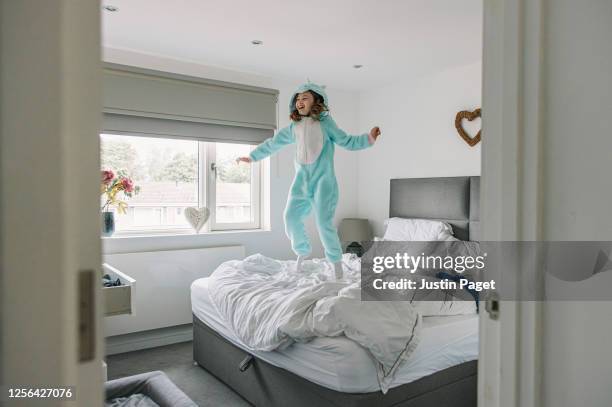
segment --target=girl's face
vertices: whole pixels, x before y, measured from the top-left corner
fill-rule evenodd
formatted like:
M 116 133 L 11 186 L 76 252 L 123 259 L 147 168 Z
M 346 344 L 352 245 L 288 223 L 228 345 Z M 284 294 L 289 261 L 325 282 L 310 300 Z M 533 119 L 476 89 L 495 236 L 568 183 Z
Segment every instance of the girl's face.
M 308 90 L 307 92 L 299 93 L 296 98 L 295 106 L 301 116 L 308 116 L 314 103 L 314 98 L 312 94 Z

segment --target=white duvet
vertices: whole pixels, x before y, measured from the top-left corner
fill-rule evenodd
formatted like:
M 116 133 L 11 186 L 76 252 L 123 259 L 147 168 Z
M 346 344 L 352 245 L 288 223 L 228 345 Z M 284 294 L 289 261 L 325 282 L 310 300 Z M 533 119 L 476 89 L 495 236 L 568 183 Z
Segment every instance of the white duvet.
M 396 370 L 407 359 L 417 346 L 422 323 L 420 315 L 409 302 L 360 302 L 360 260 L 354 256 L 348 255 L 343 256 L 344 280 L 337 282 L 331 279 L 331 270 L 326 262 L 315 259 L 304 263 L 302 272 L 295 272 L 295 261 L 279 261 L 257 254 L 248 257 L 242 261 L 228 261 L 219 266 L 209 279 L 209 291 L 216 308 L 243 343 L 253 350 L 268 351 L 289 346 L 294 341 L 307 341 L 318 336 L 333 336 L 344 335 L 368 350 L 376 366 L 381 389 L 385 394 Z

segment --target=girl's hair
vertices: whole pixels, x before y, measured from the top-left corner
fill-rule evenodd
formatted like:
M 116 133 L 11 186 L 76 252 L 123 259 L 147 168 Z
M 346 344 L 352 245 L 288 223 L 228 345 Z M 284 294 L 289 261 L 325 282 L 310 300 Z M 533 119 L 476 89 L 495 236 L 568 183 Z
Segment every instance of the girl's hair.
M 313 119 L 317 120 L 321 120 L 320 116 L 324 111 L 328 111 L 328 107 L 325 105 L 323 97 L 314 91 L 308 90 L 307 92 L 311 93 L 314 98 L 314 102 L 312 106 L 310 111 L 310 115 Z M 297 122 L 301 121 L 302 117 L 298 111 L 295 107 L 296 96 L 295 95 L 292 101 L 292 104 L 294 107 L 290 115 L 290 120 Z

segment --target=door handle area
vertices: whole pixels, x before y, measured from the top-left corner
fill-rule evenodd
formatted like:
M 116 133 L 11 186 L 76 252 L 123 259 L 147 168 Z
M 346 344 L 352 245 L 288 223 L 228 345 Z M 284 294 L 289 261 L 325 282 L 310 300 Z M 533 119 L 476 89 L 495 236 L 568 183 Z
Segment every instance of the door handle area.
M 92 268 L 85 270 L 80 270 L 78 274 L 78 303 L 79 307 L 78 312 L 78 358 L 79 362 L 86 362 L 95 359 L 95 346 L 96 334 L 95 327 L 96 323 L 95 306 L 95 285 L 96 281 L 95 277 L 96 273 Z
M 500 311 L 500 304 L 499 295 L 495 292 L 491 292 L 487 297 L 485 305 L 485 309 L 489 315 L 492 320 L 498 320 Z

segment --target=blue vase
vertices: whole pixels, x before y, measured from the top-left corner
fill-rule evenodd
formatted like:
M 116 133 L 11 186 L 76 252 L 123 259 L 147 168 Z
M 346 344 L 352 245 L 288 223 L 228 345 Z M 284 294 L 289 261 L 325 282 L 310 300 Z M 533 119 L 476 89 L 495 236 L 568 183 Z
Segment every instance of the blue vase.
M 112 212 L 102 212 L 102 236 L 106 236 L 106 237 L 110 236 L 114 233 L 115 229 L 114 213 Z

